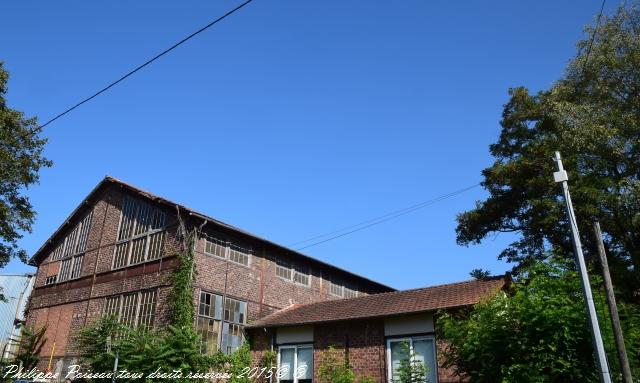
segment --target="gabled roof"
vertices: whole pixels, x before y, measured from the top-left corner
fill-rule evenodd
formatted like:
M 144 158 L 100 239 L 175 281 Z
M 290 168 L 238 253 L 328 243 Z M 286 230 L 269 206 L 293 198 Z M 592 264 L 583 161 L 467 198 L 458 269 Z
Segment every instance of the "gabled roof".
M 180 204 L 166 199 L 110 176 L 106 176 L 73 211 L 70 215 L 63 223 L 33 255 L 28 262 L 31 265 L 37 266 L 51 251 L 51 246 L 56 240 L 61 233 L 68 229 L 80 219 L 85 208 L 98 198 L 101 191 L 109 185 L 114 185 L 119 186 L 139 196 L 174 209 L 178 208 L 182 211 L 197 219 L 206 220 L 208 224 L 212 224 L 244 236 L 254 239 L 281 250 L 294 257 L 296 257 L 306 262 L 318 265 L 325 268 L 331 269 L 368 283 L 382 290 L 391 291 L 395 291 L 395 289 L 385 285 L 324 262 L 278 244 L 206 215 Z
M 466 306 L 475 304 L 485 297 L 491 296 L 504 287 L 510 280 L 509 275 L 480 280 L 475 280 L 408 290 L 377 294 L 354 298 L 325 301 L 302 305 L 293 305 L 269 315 L 250 324 L 249 328 L 262 328 L 291 326 L 360 319 L 390 317 L 408 314 L 414 314 Z

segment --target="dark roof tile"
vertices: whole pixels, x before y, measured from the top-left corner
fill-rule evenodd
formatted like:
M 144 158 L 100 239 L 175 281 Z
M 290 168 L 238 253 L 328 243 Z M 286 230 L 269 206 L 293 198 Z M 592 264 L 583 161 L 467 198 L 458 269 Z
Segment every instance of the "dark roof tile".
M 408 290 L 377 294 L 354 298 L 324 301 L 303 305 L 294 305 L 276 312 L 252 323 L 249 327 L 277 327 L 379 317 L 386 317 L 414 313 L 433 311 L 440 309 L 467 306 L 478 303 L 482 298 L 494 294 L 505 286 L 510 277 L 501 276 L 483 280 L 475 280 Z

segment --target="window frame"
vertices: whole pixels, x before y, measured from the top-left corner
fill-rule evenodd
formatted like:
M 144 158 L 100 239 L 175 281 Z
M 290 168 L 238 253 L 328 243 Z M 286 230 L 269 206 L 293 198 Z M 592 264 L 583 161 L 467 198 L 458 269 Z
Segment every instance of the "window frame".
M 69 231 L 55 248 L 51 252 L 49 256 L 51 261 L 59 261 L 77 256 L 85 253 L 87 249 L 88 240 L 92 222 L 93 214 L 93 207 L 70 231 Z M 69 245 L 71 248 L 68 249 Z
M 303 348 L 307 348 L 311 349 L 311 364 L 312 362 L 311 371 L 312 382 L 313 381 L 314 371 L 314 347 L 313 343 L 302 343 L 298 344 L 286 344 L 278 345 L 277 358 L 277 362 L 276 366 L 279 370 L 281 361 L 281 349 L 294 349 L 294 365 L 292 371 L 293 383 L 298 383 L 298 376 L 297 372 L 298 366 L 298 349 Z M 280 382 L 280 378 L 276 375 L 276 382 Z
M 85 255 L 87 251 L 87 247 L 93 216 L 93 207 L 65 236 L 55 248 L 50 253 L 49 258 L 51 263 L 57 262 L 60 263 L 60 268 L 53 282 L 47 283 L 49 277 L 45 278 L 45 286 L 49 286 L 55 284 L 70 281 L 82 277 L 82 268 Z M 65 263 L 69 265 L 65 273 L 62 273 L 62 268 Z
M 118 323 L 130 324 L 122 322 L 123 307 L 126 296 L 135 296 L 135 310 L 134 310 L 132 327 L 136 327 L 141 326 L 140 322 L 142 310 L 143 299 L 147 293 L 151 293 L 153 297 L 153 301 L 145 303 L 152 305 L 153 310 L 148 312 L 146 316 L 152 318 L 151 323 L 141 325 L 148 329 L 154 328 L 158 303 L 158 289 L 147 289 L 137 291 L 118 294 L 105 297 L 102 309 L 102 316 L 107 315 L 115 315 Z M 115 313 L 111 314 L 107 313 L 109 299 L 115 299 L 117 300 Z
M 205 235 L 204 238 L 203 250 L 203 254 L 228 261 L 241 266 L 246 267 L 250 267 L 252 262 L 252 257 L 253 251 L 250 247 L 246 247 L 238 245 L 233 242 L 227 240 L 223 240 L 212 236 Z M 207 243 L 212 243 L 218 246 L 224 247 L 224 256 L 213 253 L 207 251 Z M 231 258 L 231 252 L 234 251 L 241 254 L 246 255 L 247 260 L 246 264 L 238 261 Z
M 309 268 L 304 268 L 308 270 L 303 272 L 303 266 L 296 266 L 295 264 L 276 258 L 275 263 L 275 275 L 282 280 L 301 286 L 307 287 L 311 287 L 312 281 L 312 277 L 311 272 Z M 306 284 L 296 281 L 297 274 L 303 275 L 308 279 Z M 278 275 L 279 268 L 281 269 L 288 270 L 290 276 L 289 278 Z
M 198 301 L 197 313 L 195 316 L 196 331 L 200 332 L 197 326 L 200 317 L 204 318 L 208 320 L 213 320 L 219 322 L 219 331 L 217 335 L 216 346 L 217 346 L 215 352 L 220 351 L 226 354 L 228 353 L 223 348 L 225 332 L 224 334 L 225 323 L 230 330 L 232 326 L 239 326 L 242 333 L 242 340 L 245 341 L 244 333 L 248 320 L 248 302 L 238 299 L 226 296 L 218 293 L 200 289 Z M 232 314 L 236 311 L 230 312 L 229 319 L 226 319 L 225 311 L 227 307 L 226 306 L 228 301 L 232 301 L 237 302 L 240 307 L 244 304 L 244 311 L 241 312 L 242 318 L 242 322 L 236 321 Z M 206 294 L 210 296 L 209 311 L 204 314 L 199 313 L 203 294 Z M 216 315 L 216 297 L 220 297 L 220 304 L 219 319 Z M 213 316 L 209 315 L 213 311 Z
M 359 291 L 358 289 L 345 286 L 343 286 L 343 297 L 346 299 L 356 298 L 359 297 Z M 353 294 L 353 296 L 347 296 L 347 290 L 352 292 Z
M 330 280 L 329 281 L 329 289 L 330 295 L 338 297 L 344 297 L 344 286 L 341 284 L 336 283 Z M 339 287 L 340 291 L 340 293 L 338 294 L 334 293 L 333 290 L 334 287 Z
M 149 262 L 164 258 L 164 248 L 166 236 L 167 222 L 167 214 L 164 210 L 145 201 L 137 197 L 125 195 L 121 207 L 120 216 L 112 258 L 111 270 L 116 270 Z M 138 213 L 139 209 L 147 209 L 147 219 L 152 220 L 157 213 L 160 218 L 161 224 L 159 228 L 155 229 L 148 229 L 144 232 L 135 234 L 140 224 Z M 125 213 L 128 203 L 134 206 L 129 208 L 134 210 L 135 214 L 131 219 L 130 227 L 127 229 L 130 233 L 129 237 L 120 238 L 123 225 L 125 221 Z M 135 242 L 144 239 L 144 247 L 142 260 L 136 262 L 132 262 L 132 256 Z M 160 233 L 160 241 L 158 247 L 159 256 L 150 259 L 149 256 L 151 246 L 152 238 Z M 116 266 L 116 261 L 118 258 L 118 250 L 123 244 L 125 247 L 124 264 Z M 153 222 L 148 225 L 153 227 Z
M 44 285 L 47 286 L 52 285 L 57 283 L 57 280 L 58 274 L 53 274 L 55 275 L 47 276 L 45 279 L 45 281 Z M 52 279 L 50 278 L 53 278 L 52 282 L 48 282 Z
M 386 353 L 387 375 L 387 382 L 394 383 L 392 379 L 393 374 L 393 370 L 391 350 L 391 342 L 400 342 L 405 341 L 409 342 L 410 356 L 414 351 L 413 343 L 417 340 L 431 340 L 432 344 L 434 359 L 434 370 L 435 382 L 432 383 L 438 383 L 438 368 L 437 357 L 436 340 L 434 335 L 419 335 L 411 335 L 395 336 L 386 338 Z M 424 366 L 430 368 L 432 366 Z

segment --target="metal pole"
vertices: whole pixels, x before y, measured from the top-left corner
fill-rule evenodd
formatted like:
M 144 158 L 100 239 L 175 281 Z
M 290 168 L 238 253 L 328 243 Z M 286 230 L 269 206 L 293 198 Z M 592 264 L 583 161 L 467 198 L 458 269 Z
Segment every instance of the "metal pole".
M 560 153 L 556 150 L 555 155 L 558 171 L 554 173 L 554 179 L 556 183 L 561 183 L 565 200 L 572 236 L 577 267 L 580 274 L 586 306 L 592 334 L 592 339 L 596 353 L 597 361 L 600 372 L 600 381 L 603 383 L 611 383 L 611 380 L 600 330 L 597 317 L 583 253 L 577 223 L 575 217 L 568 186 L 568 177 L 567 173 L 563 168 Z
M 116 347 L 116 353 L 114 363 L 113 374 L 112 379 L 112 383 L 115 383 L 116 381 L 116 377 L 118 369 L 119 355 L 119 349 L 120 348 Z
M 606 300 L 610 313 L 618 357 L 620 361 L 624 383 L 632 383 L 633 381 L 624 341 L 623 333 L 621 327 L 614 293 L 605 250 L 599 223 L 597 221 L 593 223 L 594 232 L 596 239 L 599 257 L 602 268 L 603 280 L 606 293 Z

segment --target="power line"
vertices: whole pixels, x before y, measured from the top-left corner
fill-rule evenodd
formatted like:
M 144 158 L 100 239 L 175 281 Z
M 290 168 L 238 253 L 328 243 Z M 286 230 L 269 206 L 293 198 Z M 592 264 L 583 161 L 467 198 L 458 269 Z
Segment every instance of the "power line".
M 65 115 L 111 88 L 158 59 L 173 50 L 187 41 L 211 27 L 242 8 L 254 0 L 247 0 L 218 18 L 179 41 L 150 59 L 98 91 L 92 95 L 82 100 L 49 120 L 40 127 L 43 128 Z
M 428 200 L 397 210 L 388 213 L 374 218 L 369 219 L 353 225 L 348 226 L 306 239 L 292 244 L 292 246 L 318 240 L 310 244 L 296 248 L 298 251 L 324 243 L 368 228 L 388 221 L 410 213 L 436 203 L 458 195 L 470 190 L 480 185 L 481 184 L 476 184 L 469 186 L 441 196 Z M 321 238 L 325 238 L 326 239 L 317 240 Z M 330 236 L 328 239 L 324 237 Z
M 584 76 L 586 69 L 587 64 L 592 48 L 600 22 L 603 12 L 606 1 L 607 0 L 603 0 L 601 6 L 601 7 L 596 20 L 596 24 L 592 33 L 587 50 L 585 60 L 583 64 L 582 71 L 583 76 Z

